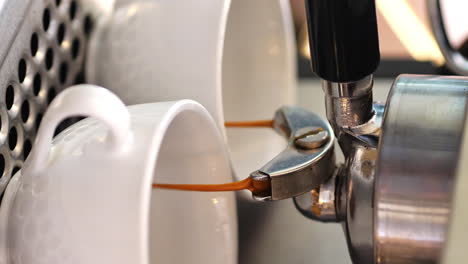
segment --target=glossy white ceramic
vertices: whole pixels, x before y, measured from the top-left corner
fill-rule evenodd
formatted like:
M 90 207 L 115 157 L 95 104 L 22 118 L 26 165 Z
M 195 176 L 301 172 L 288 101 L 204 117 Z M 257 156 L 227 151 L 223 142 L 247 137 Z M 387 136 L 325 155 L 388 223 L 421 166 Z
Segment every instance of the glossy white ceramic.
M 118 264 L 139 263 L 143 264 L 156 263 L 224 263 L 235 264 L 237 260 L 237 223 L 234 193 L 193 193 L 151 189 L 153 182 L 182 183 L 220 183 L 229 181 L 232 177 L 229 161 L 222 136 L 206 110 L 199 104 L 189 100 L 131 106 L 127 109 L 117 97 L 106 89 L 88 85 L 82 85 L 67 89 L 54 100 L 45 115 L 32 151 L 22 170 L 15 175 L 7 188 L 0 210 L 0 264 L 52 264 L 75 263 L 85 264 L 106 263 Z M 82 115 L 94 117 L 79 122 L 52 140 L 53 133 L 60 120 L 75 115 Z
M 232 0 L 226 30 L 223 55 L 222 72 L 222 86 L 224 117 L 226 121 L 271 119 L 277 109 L 284 105 L 291 105 L 295 103 L 296 80 L 296 58 L 295 41 L 289 0 Z M 265 164 L 286 147 L 287 142 L 271 129 L 261 128 L 227 128 L 226 132 L 232 161 L 238 179 L 244 178 Z M 245 191 L 243 195 L 251 195 Z
M 191 99 L 198 101 L 210 112 L 218 124 L 222 124 L 221 79 L 221 62 L 225 25 L 230 1 L 220 0 L 216 1 L 208 0 L 164 0 L 160 1 L 152 0 L 135 0 L 117 5 L 112 15 L 104 18 L 97 24 L 94 35 L 90 42 L 87 60 L 87 77 L 90 82 L 109 88 L 123 100 L 128 105 L 170 100 Z
M 134 104 L 168 100 L 193 99 L 204 105 L 214 118 L 221 130 L 225 134 L 224 121 L 264 119 L 272 118 L 275 110 L 282 105 L 294 103 L 296 74 L 295 59 L 295 41 L 289 4 L 289 0 L 158 0 L 121 0 L 112 15 L 103 19 L 98 25 L 91 41 L 87 62 L 87 76 L 91 82 L 110 88 L 127 104 Z M 272 131 L 261 129 L 253 132 L 236 130 L 226 132 L 235 169 L 240 178 L 245 177 L 285 147 L 286 143 Z

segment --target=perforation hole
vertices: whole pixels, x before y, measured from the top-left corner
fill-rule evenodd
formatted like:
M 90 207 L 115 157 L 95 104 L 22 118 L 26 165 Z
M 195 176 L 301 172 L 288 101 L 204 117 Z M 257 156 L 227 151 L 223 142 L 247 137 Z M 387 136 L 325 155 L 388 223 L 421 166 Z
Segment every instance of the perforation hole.
M 45 65 L 47 70 L 50 70 L 52 68 L 54 59 L 54 53 L 52 49 L 53 48 L 48 48 L 46 52 L 45 61 Z
M 60 46 L 64 40 L 66 32 L 66 28 L 65 24 L 61 23 L 59 26 L 57 34 L 57 41 Z
M 85 19 L 84 20 L 84 31 L 87 37 L 88 36 L 91 34 L 93 27 L 94 26 L 93 21 L 90 15 L 86 15 Z
M 68 76 L 68 64 L 65 62 L 64 62 L 60 65 L 59 72 L 59 80 L 61 84 L 65 84 L 66 81 Z
M 10 150 L 14 150 L 17 144 L 18 138 L 18 133 L 16 128 L 14 127 L 12 127 L 9 132 L 8 137 L 8 143 Z
M 75 38 L 72 43 L 72 48 L 71 50 L 72 58 L 75 59 L 78 57 L 80 50 L 80 43 L 79 39 Z
M 47 31 L 49 29 L 50 23 L 50 12 L 49 8 L 46 8 L 44 11 L 42 19 L 42 23 L 44 31 Z
M 39 45 L 39 41 L 37 33 L 33 33 L 31 37 L 30 45 L 31 53 L 32 56 L 35 56 L 37 53 Z
M 80 84 L 85 83 L 85 76 L 83 72 L 79 72 L 75 77 L 75 79 L 74 83 L 76 84 Z
M 36 120 L 36 125 L 35 123 L 36 127 L 36 131 L 38 130 L 42 121 L 43 116 L 40 112 L 38 115 L 37 113 Z
M 55 87 L 50 87 L 48 93 L 47 98 L 48 104 L 50 104 L 56 96 L 57 92 L 56 94 L 56 90 Z
M 26 160 L 30 153 L 32 148 L 32 144 L 30 140 L 26 140 L 24 143 L 23 150 L 23 156 L 25 160 Z
M 36 73 L 35 77 L 34 75 L 33 86 L 33 94 L 37 96 L 40 92 L 42 84 L 42 79 L 40 74 L 38 73 Z
M 59 7 L 61 5 L 62 1 L 60 0 L 55 0 L 56 6 Z
M 4 154 L 0 154 L 0 177 L 2 177 L 4 173 L 5 169 L 5 159 L 3 155 Z
M 5 99 L 6 107 L 9 111 L 11 109 L 14 103 L 14 99 L 15 95 L 14 87 L 11 85 L 9 85 L 6 90 Z
M 26 76 L 27 68 L 26 61 L 23 59 L 21 59 L 18 65 L 18 74 L 19 82 L 22 84 Z
M 21 171 L 21 167 L 17 166 L 15 166 L 12 171 L 11 177 L 12 176 L 14 176 L 20 169 Z
M 30 112 L 30 105 L 28 101 L 29 100 L 25 100 L 22 105 L 21 108 L 21 118 L 24 123 L 26 123 L 29 118 Z
M 76 1 L 72 1 L 70 4 L 69 11 L 69 15 L 71 20 L 75 19 L 77 12 L 77 7 L 78 9 Z

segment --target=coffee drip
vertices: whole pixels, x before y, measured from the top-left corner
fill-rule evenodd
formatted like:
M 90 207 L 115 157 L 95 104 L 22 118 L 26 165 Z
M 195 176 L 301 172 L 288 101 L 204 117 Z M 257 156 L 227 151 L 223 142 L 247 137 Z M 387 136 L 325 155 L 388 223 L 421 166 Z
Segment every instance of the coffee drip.
M 236 127 L 240 128 L 255 127 L 261 127 L 272 128 L 273 126 L 273 120 L 257 120 L 255 121 L 235 121 L 225 122 L 225 127 Z
M 161 184 L 157 183 L 152 185 L 153 188 L 158 189 L 164 189 L 184 191 L 210 192 L 238 191 L 243 190 L 247 190 L 251 191 L 255 195 L 263 195 L 271 193 L 271 188 L 269 180 L 254 180 L 249 177 L 243 180 L 235 182 L 222 184 Z
M 255 195 L 261 195 L 265 196 L 271 193 L 271 186 L 269 180 L 254 180 L 249 177 L 243 180 L 235 182 L 222 184 L 162 184 L 158 183 L 151 185 L 155 189 L 165 189 L 183 191 L 211 192 L 238 191 L 243 190 L 247 190 L 251 191 Z M 236 127 L 240 128 L 251 127 L 260 127 L 273 128 L 273 120 L 257 120 L 255 121 L 243 121 L 225 122 L 225 127 Z

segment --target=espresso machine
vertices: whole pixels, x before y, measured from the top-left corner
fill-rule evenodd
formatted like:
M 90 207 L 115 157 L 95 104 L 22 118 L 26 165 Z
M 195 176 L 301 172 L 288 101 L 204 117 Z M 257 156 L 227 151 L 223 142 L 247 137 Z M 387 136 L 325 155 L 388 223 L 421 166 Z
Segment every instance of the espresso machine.
M 288 139 L 288 147 L 264 166 L 250 175 L 254 181 L 270 181 L 271 192 L 253 194 L 257 200 L 280 200 L 293 197 L 296 208 L 305 216 L 315 221 L 342 223 L 352 263 L 441 263 L 447 260 L 446 251 L 452 209 L 454 186 L 457 181 L 462 158 L 467 101 L 468 78 L 419 75 L 401 75 L 393 82 L 387 102 L 383 104 L 374 102 L 372 94 L 373 74 L 379 64 L 380 57 L 375 4 L 374 0 L 345 1 L 341 0 L 306 0 L 312 70 L 321 78 L 326 105 L 326 120 L 299 107 L 283 107 L 276 112 L 273 125 L 276 131 Z M 337 164 L 335 160 L 335 138 L 345 158 L 344 164 Z
M 401 75 L 394 82 L 386 103 L 373 102 L 373 74 L 380 60 L 375 4 L 374 0 L 306 0 L 312 69 L 321 78 L 326 105 L 326 119 L 299 107 L 283 107 L 275 113 L 273 125 L 276 131 L 288 140 L 287 148 L 249 176 L 255 181 L 268 181 L 271 191 L 253 194 L 255 199 L 261 201 L 273 201 L 292 198 L 298 211 L 311 220 L 327 223 L 342 223 L 352 262 L 358 264 L 376 263 L 385 264 L 414 263 L 448 263 L 447 248 L 450 239 L 454 209 L 453 196 L 458 186 L 463 186 L 459 176 L 465 155 L 466 141 L 464 132 L 467 103 L 468 78 L 439 76 Z M 18 171 L 29 154 L 44 112 L 55 95 L 70 85 L 86 82 L 85 74 L 86 55 L 90 47 L 90 37 L 96 29 L 96 21 L 110 11 L 108 0 L 53 0 L 47 1 L 0 1 L 2 38 L 4 44 L 0 50 L 0 90 L 5 96 L 0 99 L 0 173 L 0 192 L 2 192 L 13 174 Z M 447 50 L 448 62 L 454 65 L 461 60 Z M 344 155 L 345 163 L 337 163 L 335 157 L 340 150 Z M 436 33 L 442 31 L 439 24 L 435 24 Z

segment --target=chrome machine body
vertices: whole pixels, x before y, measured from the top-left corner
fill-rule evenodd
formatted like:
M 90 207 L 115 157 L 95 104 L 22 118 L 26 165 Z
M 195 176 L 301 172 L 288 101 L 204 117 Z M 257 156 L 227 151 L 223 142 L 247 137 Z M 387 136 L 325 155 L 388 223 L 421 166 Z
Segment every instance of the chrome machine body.
M 460 77 L 402 76 L 396 80 L 389 96 L 379 150 L 377 165 L 374 200 L 374 233 L 376 256 L 381 263 L 437 263 L 442 256 L 451 213 L 452 195 L 461 153 L 462 141 L 466 115 L 468 79 Z
M 461 148 L 465 124 L 468 94 L 468 78 L 413 75 L 402 75 L 395 80 L 385 105 L 372 102 L 372 74 L 379 63 L 378 36 L 374 0 L 347 1 L 343 0 L 306 0 L 313 70 L 323 79 L 328 125 L 316 115 L 297 108 L 290 108 L 288 114 L 283 109 L 275 116 L 274 125 L 278 131 L 286 130 L 290 143 L 287 149 L 263 168 L 251 175 L 256 180 L 271 180 L 272 193 L 258 199 L 266 200 L 293 198 L 297 209 L 307 217 L 317 221 L 342 223 L 352 261 L 361 264 L 440 263 L 443 259 L 452 207 L 452 195 L 461 157 Z M 345 157 L 345 164 L 335 164 L 332 143 L 334 136 L 305 135 L 309 142 L 318 142 L 314 148 L 306 150 L 297 141 L 296 131 L 310 131 L 310 125 L 321 127 L 321 131 L 334 134 Z M 288 115 L 295 115 L 294 125 L 284 121 Z M 280 196 L 275 190 L 281 190 Z

